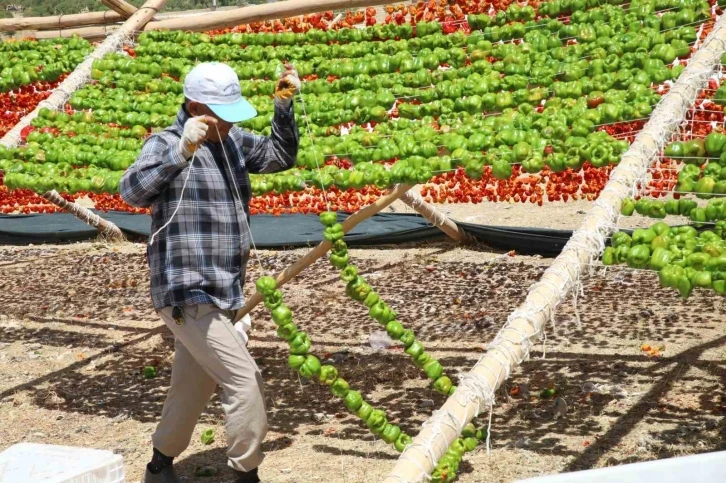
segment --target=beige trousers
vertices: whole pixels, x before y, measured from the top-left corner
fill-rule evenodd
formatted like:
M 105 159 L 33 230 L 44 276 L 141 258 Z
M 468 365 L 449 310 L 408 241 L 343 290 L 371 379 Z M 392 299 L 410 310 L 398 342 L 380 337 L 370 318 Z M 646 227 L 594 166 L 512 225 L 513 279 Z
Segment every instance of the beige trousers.
M 198 419 L 219 384 L 223 390 L 221 399 L 226 418 L 225 429 L 227 439 L 229 466 L 239 471 L 249 471 L 260 466 L 264 456 L 260 448 L 268 430 L 261 373 L 231 322 L 235 311 L 220 309 L 213 305 L 190 305 L 182 308 L 183 320 L 175 321 L 172 317 L 172 308 L 164 308 L 158 313 L 175 336 L 175 354 L 172 368 L 171 385 L 164 404 L 160 423 L 152 437 L 154 447 L 167 456 L 175 457 L 181 454 L 188 446 Z

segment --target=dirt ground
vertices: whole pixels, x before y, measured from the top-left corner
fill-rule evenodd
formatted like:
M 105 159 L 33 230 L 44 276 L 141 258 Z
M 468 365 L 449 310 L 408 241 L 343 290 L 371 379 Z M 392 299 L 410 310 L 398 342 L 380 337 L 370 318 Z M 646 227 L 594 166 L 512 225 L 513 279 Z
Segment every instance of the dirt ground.
M 498 392 L 492 420 L 492 451 L 481 448 L 466 456 L 458 482 L 512 482 L 525 477 L 726 449 L 726 346 L 724 300 L 698 293 L 684 302 L 674 292 L 660 289 L 653 274 L 616 267 L 587 279 L 577 305 L 579 324 L 571 301 L 562 305 L 537 350 Z M 98 242 L 62 246 L 0 247 L 0 450 L 22 441 L 107 449 L 123 455 L 128 482 L 138 482 L 151 451 L 150 441 L 169 382 L 173 340 L 151 309 L 143 244 L 110 245 Z M 495 254 L 482 247 L 460 248 L 446 242 L 410 247 L 352 250 L 353 259 L 371 283 L 433 354 L 454 374 L 470 368 L 549 263 L 549 259 Z M 393 466 L 397 453 L 375 438 L 325 387 L 301 380 L 286 367 L 286 347 L 276 338 L 275 327 L 263 307 L 254 310 L 250 349 L 265 377 L 270 430 L 265 447 L 267 457 L 260 472 L 265 483 L 319 482 L 356 483 L 380 481 Z M 344 286 L 328 263 L 320 260 L 284 288 L 297 322 L 313 338 L 313 353 L 335 360 L 342 375 L 411 435 L 443 401 L 397 346 L 376 350 L 369 346 L 369 336 L 380 329 L 363 308 L 345 297 Z M 232 476 L 225 466 L 223 414 L 216 395 L 197 426 L 190 446 L 177 461 L 183 481 L 232 482 Z M 481 223 L 570 228 L 580 221 L 587 204 L 570 203 L 543 211 L 527 205 L 456 207 L 454 218 Z M 280 271 L 306 250 L 259 253 L 265 273 Z M 648 357 L 639 349 L 642 343 L 665 346 L 661 357 Z M 553 384 L 562 399 L 540 399 L 539 392 Z M 202 430 L 215 429 L 215 441 L 207 447 L 199 441 Z M 146 380 L 140 372 L 146 364 L 158 367 L 158 378 Z M 193 476 L 198 467 L 212 467 L 217 476 L 203 478 Z M 249 281 L 261 275 L 257 261 L 249 263 Z M 489 414 L 483 413 L 477 422 L 484 425 Z

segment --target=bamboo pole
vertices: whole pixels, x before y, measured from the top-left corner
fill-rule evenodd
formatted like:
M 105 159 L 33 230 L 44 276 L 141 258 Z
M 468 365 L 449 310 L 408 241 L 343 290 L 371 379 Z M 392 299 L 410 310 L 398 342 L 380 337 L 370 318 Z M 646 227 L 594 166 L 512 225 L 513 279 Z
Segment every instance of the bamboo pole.
M 100 40 L 105 38 L 117 31 L 119 26 L 114 24 L 105 26 L 87 27 L 53 30 L 46 30 L 35 32 L 31 35 L 38 40 L 46 39 L 61 38 L 68 38 L 76 35 L 90 41 Z
M 412 189 L 407 192 L 401 197 L 401 201 L 413 209 L 457 242 L 467 242 L 471 241 L 471 236 L 467 233 L 458 225 L 444 214 L 438 210 L 431 204 L 426 202 L 416 191 Z
M 248 6 L 236 9 L 210 13 L 200 17 L 171 19 L 148 23 L 144 30 L 181 30 L 200 31 L 211 30 L 262 21 L 293 17 L 328 10 L 351 10 L 372 6 L 396 3 L 396 0 L 287 0 L 289 1 Z
M 360 223 L 387 207 L 406 193 L 412 186 L 404 184 L 398 184 L 390 192 L 375 201 L 349 216 L 342 224 L 344 232 L 347 233 Z M 323 240 L 309 252 L 280 273 L 276 277 L 278 287 L 283 285 L 324 255 L 333 246 L 329 241 Z M 238 310 L 233 322 L 239 321 L 264 299 L 259 292 L 255 291 L 242 308 Z
M 137 8 L 123 0 L 100 0 L 101 3 L 120 15 L 125 19 L 127 19 L 134 14 L 137 10 Z
M 524 304 L 514 311 L 486 352 L 468 374 L 462 375 L 456 391 L 445 403 L 423 426 L 411 445 L 402 453 L 393 469 L 383 481 L 387 483 L 404 483 L 421 481 L 429 474 L 460 432 L 464 425 L 483 410 L 493 405 L 495 390 L 527 356 L 535 337 L 539 336 L 555 309 L 578 284 L 583 271 L 601 252 L 606 237 L 616 229 L 619 211 L 623 200 L 630 195 L 637 182 L 645 177 L 647 170 L 654 158 L 683 120 L 688 109 L 708 80 L 726 47 L 726 16 L 722 16 L 700 49 L 694 54 L 683 73 L 654 110 L 651 118 L 638 135 L 618 166 L 612 172 L 610 180 L 581 225 L 538 283 L 531 287 Z
M 72 202 L 67 201 L 58 194 L 56 190 L 52 190 L 42 195 L 43 198 L 69 212 L 88 224 L 98 229 L 102 234 L 107 236 L 113 240 L 123 240 L 124 236 L 120 229 L 114 224 L 100 217 L 84 207 Z
M 0 31 L 38 30 L 59 29 L 74 27 L 93 25 L 113 24 L 124 20 L 125 18 L 115 12 L 109 11 L 103 12 L 94 12 L 83 14 L 64 15 L 51 17 L 33 17 L 2 19 L 0 21 Z

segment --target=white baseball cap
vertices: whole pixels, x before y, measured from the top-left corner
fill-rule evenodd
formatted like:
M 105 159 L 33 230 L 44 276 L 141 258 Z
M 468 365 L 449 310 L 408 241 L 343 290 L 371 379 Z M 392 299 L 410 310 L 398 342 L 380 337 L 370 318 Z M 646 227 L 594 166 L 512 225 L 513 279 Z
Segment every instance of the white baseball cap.
M 222 120 L 233 123 L 244 121 L 254 118 L 257 114 L 255 108 L 245 99 L 241 95 L 240 83 L 236 72 L 227 64 L 215 62 L 197 64 L 185 77 L 183 90 L 186 98 L 206 105 Z

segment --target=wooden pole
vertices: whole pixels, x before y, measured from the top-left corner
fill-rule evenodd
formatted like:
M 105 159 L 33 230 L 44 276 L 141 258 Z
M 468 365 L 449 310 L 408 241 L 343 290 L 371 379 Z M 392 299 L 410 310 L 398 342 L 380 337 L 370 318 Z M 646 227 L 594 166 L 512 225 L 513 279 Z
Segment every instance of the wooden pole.
M 545 272 L 540 282 L 531 287 L 523 305 L 514 311 L 486 352 L 468 374 L 463 374 L 455 392 L 445 403 L 423 426 L 411 445 L 401 454 L 395 466 L 385 479 L 383 483 L 408 483 L 421 481 L 430 473 L 465 425 L 480 412 L 493 406 L 494 392 L 519 364 L 528 357 L 530 348 L 557 307 L 577 284 L 581 273 L 599 255 L 606 238 L 615 229 L 622 201 L 630 195 L 635 184 L 646 175 L 649 166 L 685 117 L 687 111 L 701 89 L 705 87 L 726 46 L 726 16 L 722 16 L 699 50 L 694 54 L 685 70 L 654 110 L 650 119 L 612 173 L 609 181 L 583 222 L 560 254 Z M 479 479 L 486 480 L 486 475 L 481 475 Z
M 132 16 L 137 10 L 137 8 L 123 0 L 100 0 L 102 4 L 106 6 L 126 19 Z
M 412 186 L 404 184 L 398 184 L 389 193 L 379 198 L 375 201 L 349 216 L 342 224 L 344 232 L 347 233 L 360 223 L 382 210 L 405 194 Z M 323 240 L 303 257 L 299 259 L 282 272 L 276 277 L 278 287 L 283 285 L 324 255 L 333 246 L 329 241 Z M 238 310 L 233 322 L 239 321 L 264 299 L 259 292 L 255 291 L 242 308 Z
M 329 10 L 353 10 L 370 6 L 382 5 L 396 3 L 396 0 L 289 0 L 282 2 L 255 5 L 234 9 L 210 13 L 200 17 L 186 18 L 177 18 L 148 23 L 144 30 L 179 30 L 202 31 L 211 30 L 262 21 L 286 18 Z
M 53 30 L 45 30 L 36 32 L 31 35 L 38 40 L 46 39 L 61 38 L 68 38 L 77 35 L 87 40 L 92 41 L 104 39 L 118 30 L 118 25 L 107 25 L 109 26 L 87 27 Z
M 124 236 L 120 229 L 114 224 L 105 220 L 84 207 L 72 202 L 67 201 L 58 194 L 56 189 L 45 193 L 42 197 L 52 203 L 69 212 L 88 224 L 98 229 L 102 234 L 107 236 L 113 240 L 123 240 Z
M 0 31 L 39 30 L 57 29 L 93 25 L 101 25 L 117 23 L 126 19 L 116 12 L 108 11 L 103 12 L 94 12 L 83 14 L 64 15 L 51 17 L 33 17 L 2 19 L 0 21 Z
M 432 204 L 426 202 L 416 191 L 412 189 L 407 192 L 401 197 L 401 201 L 413 209 L 449 236 L 456 241 L 465 243 L 471 241 L 471 236 L 467 233 L 453 221 L 434 207 Z

